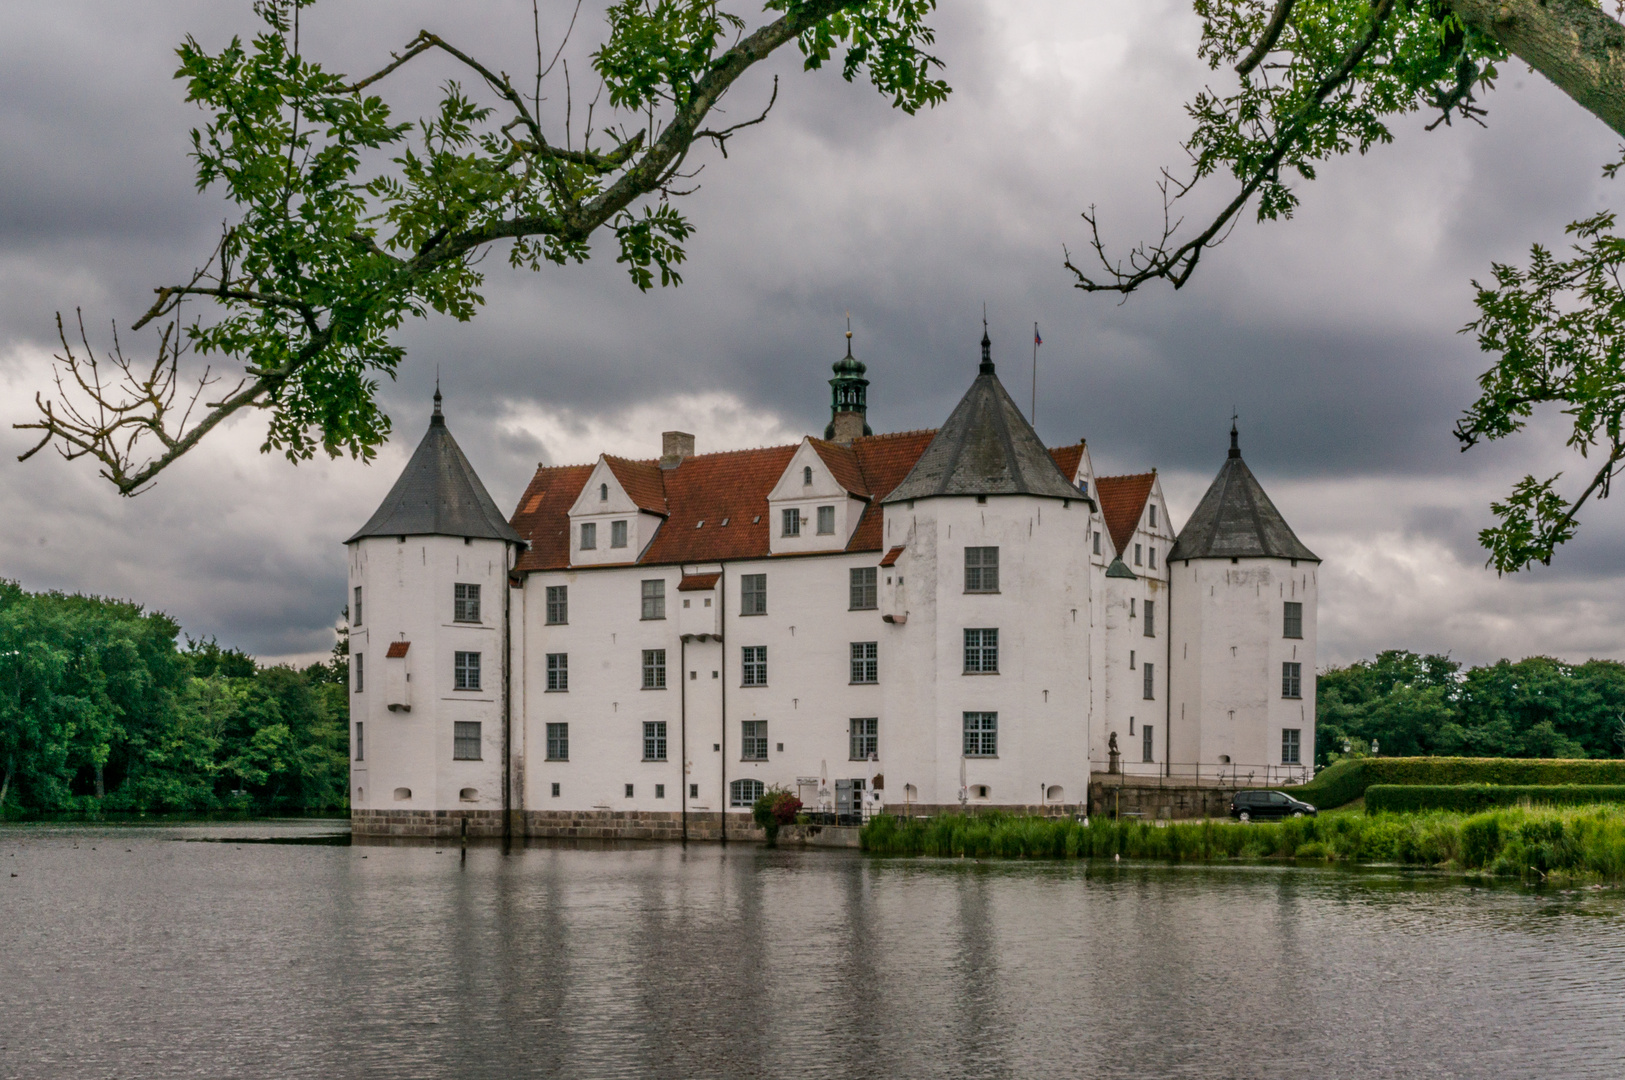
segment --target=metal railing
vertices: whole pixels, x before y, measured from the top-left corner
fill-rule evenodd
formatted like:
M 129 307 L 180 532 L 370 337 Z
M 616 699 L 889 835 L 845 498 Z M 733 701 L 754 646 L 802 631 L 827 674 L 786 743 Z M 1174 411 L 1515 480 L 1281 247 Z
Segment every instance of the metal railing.
M 1290 786 L 1308 783 L 1313 779 L 1316 769 L 1311 763 L 1268 763 L 1264 764 L 1199 762 L 1119 762 L 1119 771 L 1111 772 L 1109 759 L 1090 758 L 1091 779 L 1107 776 L 1121 777 L 1139 786 L 1176 787 L 1201 786 L 1251 788 Z

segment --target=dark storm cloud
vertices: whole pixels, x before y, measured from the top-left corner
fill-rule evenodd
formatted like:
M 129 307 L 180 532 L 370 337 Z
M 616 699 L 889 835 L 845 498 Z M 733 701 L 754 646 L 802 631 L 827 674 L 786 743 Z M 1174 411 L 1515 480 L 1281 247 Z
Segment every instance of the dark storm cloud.
M 697 431 L 702 446 L 823 429 L 830 370 L 851 312 L 857 355 L 868 364 L 876 430 L 937 426 L 972 376 L 986 302 L 1000 370 L 1018 401 L 1028 400 L 1033 322 L 1043 327 L 1037 427 L 1053 443 L 1085 436 L 1102 471 L 1160 468 L 1176 514 L 1188 513 L 1222 458 L 1232 408 L 1240 413 L 1246 455 L 1308 543 L 1325 557 L 1324 658 L 1345 660 L 1393 643 L 1484 657 L 1530 651 L 1620 652 L 1617 594 L 1625 523 L 1605 504 L 1554 568 L 1503 582 L 1484 572 L 1476 538 L 1489 504 L 1518 476 L 1574 467 L 1551 434 L 1460 454 L 1449 431 L 1487 361 L 1458 329 L 1472 316 L 1470 278 L 1523 256 L 1530 242 L 1562 243 L 1562 225 L 1616 194 L 1597 174 L 1614 147 L 1609 133 L 1533 75 L 1510 74 L 1491 98 L 1490 129 L 1422 131 L 1422 118 L 1401 122 L 1396 145 L 1325 166 L 1293 222 L 1242 225 L 1180 293 L 1157 287 L 1122 304 L 1071 289 L 1060 248 L 1085 249 L 1081 209 L 1097 204 L 1109 242 L 1120 249 L 1160 225 L 1156 168 L 1182 161 L 1183 101 L 1214 76 L 1194 58 L 1195 21 L 1181 3 L 1096 0 L 1087 3 L 947 4 L 935 20 L 954 93 L 946 107 L 906 118 L 870 90 L 781 55 L 729 95 L 729 118 L 754 116 L 781 77 L 774 115 L 732 142 L 728 161 L 710 152 L 682 209 L 696 225 L 681 288 L 638 294 L 602 244 L 589 266 L 512 272 L 497 251 L 487 262 L 486 307 L 470 325 L 434 318 L 403 329 L 409 360 L 381 390 L 396 436 L 374 468 L 347 461 L 294 466 L 256 454 L 260 420 L 246 418 L 136 501 L 118 501 L 83 463 L 0 464 L 0 573 L 30 584 L 121 593 L 171 611 L 191 629 L 270 656 L 322 652 L 343 594 L 342 539 L 372 510 L 421 433 L 437 366 L 456 433 L 500 503 L 514 500 L 538 459 L 591 458 L 594 438 L 620 438 L 619 452 L 655 453 L 655 433 L 682 409 L 714 426 Z M 201 120 L 171 77 L 174 46 L 189 32 L 210 48 L 254 30 L 247 4 L 85 5 L 13 6 L 0 12 L 0 376 L 7 423 L 24 417 L 54 335 L 50 313 L 83 304 L 93 330 L 129 321 L 149 303 L 153 286 L 182 275 L 204 256 L 226 210 L 192 190 L 186 131 Z M 532 63 L 529 5 L 324 2 L 304 15 L 305 48 L 339 70 L 366 71 L 427 26 L 515 73 Z M 599 14 L 584 10 L 570 56 L 578 131 Z M 424 114 L 451 66 L 389 87 L 399 118 Z M 1191 221 L 1229 194 L 1222 181 L 1192 197 Z M 546 4 L 544 38 L 554 42 L 571 4 Z M 0 442 L 13 455 L 27 443 L 9 431 Z

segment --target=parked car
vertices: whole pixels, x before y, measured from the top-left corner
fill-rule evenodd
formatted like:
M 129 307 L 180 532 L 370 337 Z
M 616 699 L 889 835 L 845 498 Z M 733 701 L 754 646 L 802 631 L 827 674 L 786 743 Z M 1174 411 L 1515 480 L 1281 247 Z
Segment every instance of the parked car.
M 1235 792 L 1229 806 L 1229 815 L 1245 823 L 1253 819 L 1316 816 L 1317 807 L 1277 791 L 1252 790 Z

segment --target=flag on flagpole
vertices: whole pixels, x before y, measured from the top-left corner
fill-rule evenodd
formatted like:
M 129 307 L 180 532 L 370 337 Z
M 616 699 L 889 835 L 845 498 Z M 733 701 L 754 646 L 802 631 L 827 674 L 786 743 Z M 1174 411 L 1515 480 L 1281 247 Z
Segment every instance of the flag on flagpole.
M 1037 324 L 1035 322 L 1034 345 L 1041 345 L 1043 342 L 1039 333 Z

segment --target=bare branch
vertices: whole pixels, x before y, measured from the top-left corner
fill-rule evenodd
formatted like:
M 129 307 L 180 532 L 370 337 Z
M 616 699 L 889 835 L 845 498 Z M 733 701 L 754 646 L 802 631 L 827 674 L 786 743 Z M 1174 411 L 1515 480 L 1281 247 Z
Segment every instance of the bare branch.
M 760 115 L 754 119 L 735 124 L 720 131 L 704 130 L 695 132 L 695 138 L 708 138 L 713 139 L 726 160 L 727 156 L 726 140 L 736 132 L 744 128 L 764 122 L 776 102 L 779 84 L 775 74 L 769 102 Z

